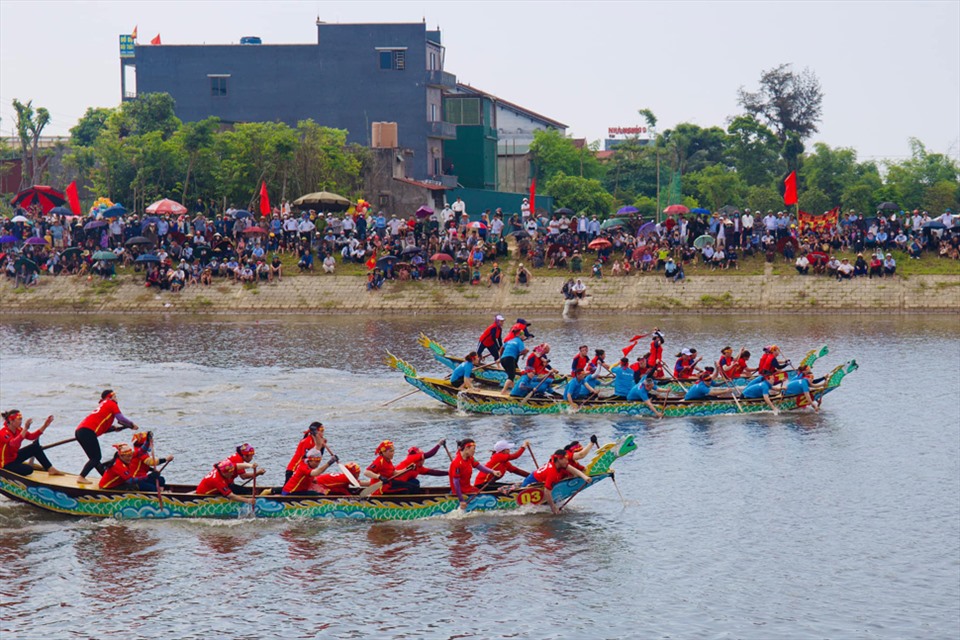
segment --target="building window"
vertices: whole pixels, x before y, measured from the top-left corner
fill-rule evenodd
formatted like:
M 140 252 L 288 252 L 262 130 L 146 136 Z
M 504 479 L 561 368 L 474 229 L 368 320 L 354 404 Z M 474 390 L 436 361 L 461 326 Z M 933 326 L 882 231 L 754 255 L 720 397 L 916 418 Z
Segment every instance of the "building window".
M 224 76 L 210 76 L 211 90 L 211 97 L 227 97 L 227 83 L 228 77 Z
M 430 108 L 430 121 L 435 122 L 439 120 L 438 115 L 438 107 L 436 103 L 431 103 Z
M 477 125 L 481 124 L 480 110 L 480 98 L 449 98 L 445 100 L 446 110 L 446 121 L 458 125 Z
M 379 67 L 383 70 L 405 70 L 405 49 L 379 49 Z

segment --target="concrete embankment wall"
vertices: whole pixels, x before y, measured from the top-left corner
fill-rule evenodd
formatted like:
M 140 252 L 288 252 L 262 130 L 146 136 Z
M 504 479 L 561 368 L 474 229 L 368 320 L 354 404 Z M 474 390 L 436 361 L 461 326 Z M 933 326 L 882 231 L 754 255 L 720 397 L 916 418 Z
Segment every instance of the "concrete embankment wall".
M 15 290 L 7 280 L 0 284 L 0 313 L 140 313 L 230 314 L 235 313 L 451 313 L 463 310 L 518 312 L 536 310 L 560 313 L 565 305 L 560 290 L 564 278 L 537 278 L 527 287 L 504 285 L 500 287 L 441 285 L 435 282 L 387 283 L 381 291 L 366 292 L 364 279 L 356 276 L 303 276 L 286 278 L 280 283 L 243 286 L 219 280 L 210 286 L 193 286 L 177 294 L 144 288 L 140 278 L 124 277 L 115 282 L 73 277 L 43 277 L 40 286 Z M 825 278 L 790 276 L 697 276 L 676 284 L 658 276 L 633 276 L 588 281 L 589 298 L 573 312 L 585 317 L 592 314 L 657 311 L 661 313 L 852 313 L 960 313 L 960 275 L 931 275 L 839 282 Z

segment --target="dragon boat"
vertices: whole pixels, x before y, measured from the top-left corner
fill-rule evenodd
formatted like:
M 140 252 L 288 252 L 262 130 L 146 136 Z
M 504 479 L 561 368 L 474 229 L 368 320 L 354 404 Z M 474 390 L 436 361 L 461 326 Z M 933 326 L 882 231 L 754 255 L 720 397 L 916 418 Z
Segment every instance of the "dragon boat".
M 389 354 L 388 364 L 402 373 L 407 382 L 436 400 L 465 412 L 498 415 L 566 414 L 571 411 L 571 404 L 559 398 L 534 396 L 523 398 L 503 395 L 498 391 L 478 388 L 465 390 L 453 386 L 445 379 L 420 376 L 409 363 Z M 653 399 L 655 406 L 662 411 L 665 417 L 682 417 L 765 412 L 771 409 L 763 399 L 729 398 L 714 397 L 688 401 L 679 397 Z M 640 416 L 654 416 L 645 403 L 613 399 L 598 398 L 580 402 L 578 414 L 610 414 Z M 819 403 L 826 394 L 839 387 L 844 377 L 859 367 L 854 359 L 834 368 L 825 378 L 822 387 L 810 391 L 812 399 Z M 784 395 L 775 393 L 769 397 L 781 412 L 806 408 L 805 395 Z
M 489 363 L 480 367 L 474 367 L 472 377 L 482 388 L 502 388 L 507 378 L 507 374 L 498 363 Z M 437 362 L 452 370 L 463 362 L 465 358 L 448 355 L 446 347 L 422 333 L 417 340 L 419 345 L 430 350 Z M 812 367 L 817 360 L 829 354 L 829 346 L 823 346 L 818 349 L 810 350 L 804 357 L 797 366 L 807 365 Z M 682 384 L 671 378 L 656 378 L 658 387 L 678 393 L 683 391 Z M 728 381 L 716 380 L 713 385 L 719 387 L 729 386 L 744 387 L 756 377 L 738 378 Z M 563 386 L 569 380 L 568 376 L 562 375 L 555 378 L 555 385 Z
M 123 489 L 105 490 L 76 484 L 77 475 L 51 476 L 40 469 L 25 477 L 0 468 L 0 494 L 46 511 L 73 516 L 124 519 L 164 519 L 179 518 L 224 519 L 249 517 L 266 518 L 344 518 L 376 521 L 421 519 L 439 516 L 456 511 L 460 503 L 447 487 L 424 488 L 417 494 L 393 493 L 370 497 L 329 495 L 323 496 L 281 496 L 279 488 L 270 488 L 271 495 L 262 495 L 259 488 L 255 507 L 219 496 L 201 496 L 194 493 L 195 485 L 168 485 L 163 494 Z M 632 434 L 597 450 L 586 467 L 589 483 L 575 476 L 552 487 L 552 498 L 557 505 L 563 505 L 585 489 L 614 476 L 611 466 L 615 460 L 634 451 L 636 447 Z M 471 497 L 466 508 L 466 512 L 502 512 L 546 503 L 545 487 L 539 483 L 522 488 L 517 484 L 490 483 L 482 492 Z

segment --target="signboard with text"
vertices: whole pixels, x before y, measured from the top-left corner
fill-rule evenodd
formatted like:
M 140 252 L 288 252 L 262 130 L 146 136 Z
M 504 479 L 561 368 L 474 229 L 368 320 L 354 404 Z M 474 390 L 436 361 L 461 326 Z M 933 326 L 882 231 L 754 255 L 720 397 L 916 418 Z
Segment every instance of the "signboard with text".
M 132 35 L 119 35 L 120 58 L 135 58 L 135 42 Z
M 648 128 L 644 126 L 633 126 L 631 127 L 608 127 L 608 134 L 610 138 L 618 135 L 631 136 L 646 134 L 648 130 Z

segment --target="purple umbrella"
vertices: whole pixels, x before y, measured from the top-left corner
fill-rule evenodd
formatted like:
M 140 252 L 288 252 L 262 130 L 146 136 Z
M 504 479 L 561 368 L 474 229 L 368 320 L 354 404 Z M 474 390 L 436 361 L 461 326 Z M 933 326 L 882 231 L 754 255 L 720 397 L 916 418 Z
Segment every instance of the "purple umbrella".
M 107 226 L 107 222 L 102 220 L 94 220 L 84 225 L 84 230 L 91 230 L 106 226 Z
M 416 212 L 416 218 L 425 218 L 430 216 L 434 214 L 434 210 L 432 208 L 425 206 L 421 206 Z
M 24 245 L 46 245 L 47 241 L 43 238 L 35 236 L 32 236 L 25 241 Z
M 651 236 L 656 234 L 656 224 L 653 220 L 644 224 L 638 229 L 637 238 Z
M 7 235 L 0 237 L 0 244 L 11 244 L 19 242 L 19 240 L 16 236 L 10 235 Z
M 640 212 L 636 207 L 630 206 L 625 206 L 620 208 L 617 212 L 618 215 L 632 215 Z

